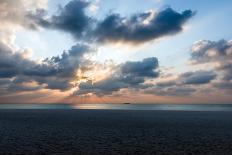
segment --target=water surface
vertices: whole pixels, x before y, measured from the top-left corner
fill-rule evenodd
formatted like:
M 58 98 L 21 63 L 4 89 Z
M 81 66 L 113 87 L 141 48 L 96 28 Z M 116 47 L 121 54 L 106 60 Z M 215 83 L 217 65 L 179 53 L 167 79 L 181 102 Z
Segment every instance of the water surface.
M 89 109 L 110 110 L 162 110 L 181 111 L 232 111 L 232 104 L 0 104 L 0 109 Z

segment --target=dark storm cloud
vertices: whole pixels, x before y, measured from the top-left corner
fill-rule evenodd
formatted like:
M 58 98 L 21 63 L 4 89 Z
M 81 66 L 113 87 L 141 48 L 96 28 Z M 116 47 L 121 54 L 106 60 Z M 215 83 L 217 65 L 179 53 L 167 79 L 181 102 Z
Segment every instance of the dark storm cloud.
M 141 43 L 155 39 L 165 36 L 175 34 L 181 31 L 184 23 L 195 14 L 190 10 L 186 10 L 181 13 L 179 13 L 170 8 L 168 8 L 162 11 L 161 11 L 154 15 L 152 12 L 136 14 L 129 18 L 123 17 L 119 14 L 112 14 L 108 15 L 105 19 L 97 24 L 97 28 L 94 31 L 94 36 L 96 36 L 96 40 L 100 42 L 108 42 L 106 41 L 114 42 L 121 41 L 135 43 Z
M 181 74 L 179 78 L 182 82 L 184 84 L 206 84 L 208 83 L 212 80 L 216 78 L 216 74 L 214 72 L 210 71 L 197 71 L 195 72 L 188 72 Z
M 147 86 L 144 83 L 146 79 L 159 77 L 158 76 L 160 71 L 157 71 L 158 65 L 158 61 L 156 58 L 152 57 L 153 58 L 148 58 L 144 59 L 141 61 L 133 61 L 135 62 L 129 61 L 127 62 L 118 66 L 115 72 L 110 76 L 98 82 L 94 83 L 92 81 L 84 82 L 79 85 L 79 90 L 75 93 L 78 95 L 93 93 L 97 95 L 111 94 L 115 91 L 118 91 L 123 88 L 143 88 Z

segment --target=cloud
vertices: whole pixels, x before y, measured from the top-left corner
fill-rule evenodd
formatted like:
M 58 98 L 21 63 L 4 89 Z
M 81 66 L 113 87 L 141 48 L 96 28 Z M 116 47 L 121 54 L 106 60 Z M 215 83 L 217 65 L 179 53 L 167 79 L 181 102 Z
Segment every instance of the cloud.
M 225 75 L 224 79 L 226 80 L 230 80 L 231 79 L 230 75 L 232 66 L 231 58 L 232 60 L 232 41 L 227 41 L 223 39 L 218 41 L 203 40 L 196 42 L 192 47 L 191 60 L 193 63 L 194 64 L 213 63 L 217 63 L 217 66 L 213 68 L 218 71 L 223 71 L 224 75 Z
M 155 78 L 159 76 L 158 66 L 158 62 L 157 58 L 153 57 L 149 58 L 147 58 L 140 61 L 133 61 L 135 62 L 129 61 L 119 65 L 118 66 L 115 71 L 111 75 L 100 81 L 94 83 L 93 81 L 89 81 L 80 83 L 79 88 L 79 90 L 74 94 L 78 95 L 81 95 L 91 93 L 98 95 L 102 95 L 111 94 L 114 92 L 124 88 L 142 88 L 146 87 L 146 84 L 144 84 L 145 80 Z
M 86 44 L 75 44 L 77 45 L 71 47 L 71 49 L 66 52 L 65 50 L 61 55 L 62 56 L 55 56 L 49 59 L 49 58 L 43 60 L 43 63 L 30 68 L 25 71 L 26 76 L 27 75 L 33 76 L 40 76 L 44 77 L 49 76 L 54 76 L 54 75 L 62 77 L 70 77 L 74 76 L 75 72 L 80 66 L 81 62 L 82 64 L 83 57 L 84 55 L 95 51 L 95 50 L 91 48 Z
M 220 89 L 231 89 L 232 91 L 232 83 L 230 82 L 219 82 L 215 83 L 212 85 Z
M 232 82 L 216 82 L 218 83 L 214 83 L 213 86 L 215 86 L 217 88 L 221 89 L 232 90 Z
M 212 80 L 216 78 L 216 74 L 214 72 L 210 71 L 206 71 L 200 70 L 201 71 L 192 72 L 188 72 L 181 74 L 179 78 L 182 84 L 207 84 Z
M 30 0 L 32 1 L 24 0 L 1 0 L 0 3 L 0 19 L 1 23 L 0 28 L 0 42 L 2 42 L 12 46 L 15 44 L 13 42 L 15 37 L 15 33 L 21 28 L 33 30 L 38 30 L 40 26 L 35 20 L 29 17 L 32 14 L 38 14 L 39 10 L 43 10 L 46 9 L 47 5 L 47 0 Z
M 98 96 L 111 95 L 122 90 L 135 90 L 142 93 L 164 96 L 182 96 L 191 95 L 205 87 L 210 88 L 217 88 L 221 90 L 231 90 L 232 80 L 232 42 L 225 40 L 214 41 L 206 40 L 197 41 L 192 47 L 191 52 L 191 57 L 192 65 L 211 63 L 218 64 L 209 70 L 188 71 L 180 74 L 175 78 L 168 81 L 158 82 L 152 81 L 157 78 L 164 80 L 165 77 L 159 77 L 160 71 L 157 58 L 153 57 L 144 59 L 140 61 L 129 61 L 119 64 L 114 63 L 112 67 L 106 66 L 112 70 L 105 72 L 98 71 L 99 79 L 95 79 L 88 75 L 92 68 L 97 68 L 97 62 L 88 59 L 84 56 L 97 51 L 90 45 L 120 42 L 126 43 L 139 44 L 164 37 L 173 35 L 182 31 L 185 23 L 194 16 L 195 12 L 188 10 L 181 12 L 177 12 L 171 8 L 167 8 L 156 12 L 152 11 L 134 14 L 126 17 L 120 14 L 112 13 L 102 18 L 102 20 L 89 16 L 87 11 L 92 8 L 90 1 L 73 0 L 63 7 L 59 7 L 58 13 L 55 15 L 48 16 L 48 10 L 46 10 L 46 0 L 39 0 L 31 1 L 21 0 L 17 1 L 11 0 L 0 1 L 0 18 L 2 23 L 0 26 L 0 90 L 1 94 L 6 94 L 18 92 L 27 92 L 49 89 L 63 91 L 68 91 L 74 88 L 76 90 L 73 95 L 81 95 L 94 94 Z M 28 29 L 36 30 L 41 27 L 48 29 L 63 31 L 69 33 L 75 38 L 78 43 L 70 48 L 70 50 L 64 51 L 61 55 L 47 58 L 40 62 L 30 59 L 18 50 L 15 50 L 9 43 L 12 33 L 16 27 L 21 27 Z M 78 71 L 85 72 L 87 76 L 78 74 Z
M 211 64 L 213 63 L 217 65 L 211 65 L 214 67 L 212 68 L 219 76 L 218 82 L 213 84 L 214 86 L 218 88 L 222 88 L 229 89 L 232 81 L 232 60 L 231 62 L 232 56 L 232 41 L 227 41 L 223 39 L 218 41 L 202 40 L 195 43 L 192 48 L 191 59 L 193 63 L 193 65 L 200 64 Z
M 210 84 L 211 81 L 215 79 L 216 79 L 217 75 L 212 71 L 209 71 L 199 70 L 197 71 L 193 71 L 185 72 L 176 76 L 176 77 L 169 80 L 161 81 L 162 82 L 157 82 L 144 90 L 145 93 L 150 94 L 154 94 L 164 96 L 182 96 L 191 95 L 197 91 L 198 90 L 200 90 L 199 87 L 200 86 L 204 84 Z M 161 80 L 163 80 L 162 77 Z
M 84 55 L 95 51 L 95 50 L 84 44 L 77 44 L 67 51 L 64 51 L 61 56 L 57 56 L 50 58 L 45 59 L 40 63 L 29 59 L 24 57 L 23 53 L 15 52 L 10 48 L 6 45 L 0 42 L 0 78 L 14 78 L 13 83 L 14 85 L 7 85 L 12 88 L 17 86 L 17 91 L 21 87 L 23 91 L 27 89 L 32 89 L 32 87 L 21 85 L 18 84 L 21 83 L 35 82 L 41 85 L 44 85 L 43 88 L 63 90 L 68 90 L 74 86 L 70 83 L 76 78 L 78 78 L 76 74 L 77 70 L 81 67 L 81 64 L 84 64 L 85 58 L 84 60 Z M 37 88 L 41 88 L 43 87 L 35 87 Z
M 186 10 L 181 13 L 179 13 L 168 7 L 167 9 L 157 12 L 150 11 L 150 12 L 136 14 L 130 17 L 123 17 L 119 14 L 111 14 L 107 16 L 103 21 L 98 22 L 97 26 L 93 34 L 98 42 L 119 42 L 117 41 L 136 43 L 141 43 L 159 38 L 161 37 L 175 34 L 181 31 L 184 23 L 195 14 L 190 10 Z
M 143 43 L 152 40 L 165 36 L 170 36 L 182 31 L 183 27 L 187 20 L 191 18 L 194 14 L 196 13 L 190 10 L 186 10 L 180 13 L 175 11 L 171 8 L 167 8 L 163 10 L 158 12 L 152 11 L 142 13 L 138 13 L 133 15 L 129 17 L 123 17 L 119 14 L 114 13 L 110 14 L 101 20 L 87 15 L 88 8 L 91 8 L 92 3 L 86 1 L 78 0 L 73 0 L 63 7 L 59 7 L 59 14 L 48 17 L 45 17 L 42 12 L 29 15 L 35 22 L 45 28 L 56 29 L 68 32 L 72 35 L 78 40 L 84 40 L 96 42 L 100 43 L 113 42 Z
M 192 46 L 191 61 L 192 59 L 193 63 L 202 63 L 217 62 L 221 62 L 226 61 L 232 58 L 232 41 L 221 40 L 217 41 L 203 40 L 201 40 L 197 42 Z
M 88 29 L 91 22 L 91 18 L 85 14 L 85 10 L 90 4 L 89 2 L 80 0 L 73 0 L 63 7 L 60 7 L 59 10 L 60 13 L 58 15 L 54 15 L 48 19 L 42 18 L 44 16 L 39 16 L 36 14 L 35 16 L 31 16 L 32 19 L 37 19 L 36 21 L 42 26 L 46 28 L 55 29 L 57 29 L 71 33 L 75 38 L 80 39 L 81 39 L 83 31 L 84 32 L 89 30 L 86 29 Z
M 181 86 L 192 85 L 196 85 L 209 84 L 212 80 L 216 79 L 217 75 L 213 71 L 209 71 L 199 70 L 197 71 L 193 71 L 185 72 L 181 74 L 177 75 L 178 76 L 174 79 L 164 81 L 160 82 L 157 82 L 156 85 L 157 86 L 161 88 L 163 87 L 163 88 L 175 86 Z
M 78 68 L 80 68 L 82 63 L 83 65 L 85 60 L 84 55 L 95 51 L 95 50 L 84 44 L 78 44 L 76 45 L 71 47 L 71 49 L 66 52 L 65 52 L 60 56 L 53 57 L 49 59 L 45 59 L 42 64 L 39 64 L 26 70 L 25 70 L 24 74 L 28 76 L 32 76 L 38 82 L 42 84 L 44 83 L 47 84 L 46 88 L 50 89 L 67 90 L 73 87 L 74 86 L 70 83 L 74 80 L 78 81 L 77 72 Z
M 10 48 L 6 45 L 0 42 L 0 77 L 3 78 L 8 78 L 13 77 L 19 74 L 22 74 L 24 70 L 25 70 L 29 67 L 34 65 L 34 62 L 30 60 L 24 58 L 22 53 L 16 52 L 14 53 L 11 48 Z
M 163 96 L 183 96 L 192 95 L 196 90 L 195 88 L 183 86 L 173 86 L 171 87 L 156 87 L 150 88 L 145 90 L 144 92 L 148 94 L 153 94 Z
M 27 82 L 21 83 L 13 83 L 11 82 L 7 87 L 7 91 L 12 93 L 15 92 L 19 92 L 32 91 L 36 91 L 44 88 L 42 87 L 44 86 L 37 84 L 39 83 L 34 82 L 30 82 L 26 83 Z
M 84 55 L 90 52 L 91 52 L 95 51 L 91 49 L 88 45 L 78 44 L 72 47 L 71 48 L 68 52 L 64 51 L 61 56 L 57 56 L 50 58 L 44 59 L 42 63 L 38 63 L 35 61 L 25 58 L 24 59 L 23 53 L 18 52 L 14 52 L 6 45 L 2 43 L 0 45 L 0 69 L 1 71 L 0 76 L 3 77 L 12 77 L 16 75 L 22 75 L 33 76 L 46 77 L 53 76 L 68 77 L 73 76 L 73 75 L 75 71 L 79 66 L 80 65 Z
M 157 76 L 157 72 L 154 72 L 154 68 L 157 68 L 158 66 L 158 62 L 157 58 L 153 57 L 151 58 L 146 58 L 142 60 L 144 61 L 139 61 L 135 62 L 129 61 L 125 63 L 121 66 L 121 70 L 123 74 L 133 74 L 133 76 L 137 76 L 138 78 L 138 76 L 147 77 L 155 77 Z
M 12 0 L 1 0 L 0 3 L 0 11 L 1 13 L 0 17 L 1 23 L 1 27 L 4 27 L 11 26 L 15 27 L 16 25 L 25 27 L 31 29 L 36 29 L 37 27 L 36 21 L 35 23 L 34 20 L 30 20 L 28 17 L 29 14 L 34 13 L 38 10 L 45 9 L 47 1 L 45 0 L 34 0 L 33 2 L 29 2 L 25 0 L 16 0 L 18 1 Z
M 228 81 L 232 80 L 232 62 L 228 61 L 230 62 L 221 62 L 219 66 L 215 68 L 217 69 L 215 70 L 221 71 L 223 75 L 223 79 L 224 81 Z
M 167 87 L 176 85 L 176 81 L 174 80 L 169 80 L 171 81 L 157 82 L 156 84 L 157 86 L 162 88 L 163 87 Z

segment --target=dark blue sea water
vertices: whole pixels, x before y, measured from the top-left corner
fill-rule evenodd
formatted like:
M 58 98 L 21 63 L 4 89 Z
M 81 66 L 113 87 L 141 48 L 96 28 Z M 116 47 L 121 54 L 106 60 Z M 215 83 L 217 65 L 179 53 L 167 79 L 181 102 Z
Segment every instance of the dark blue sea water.
M 110 110 L 161 110 L 180 111 L 232 111 L 232 104 L 0 104 L 0 109 L 89 109 Z

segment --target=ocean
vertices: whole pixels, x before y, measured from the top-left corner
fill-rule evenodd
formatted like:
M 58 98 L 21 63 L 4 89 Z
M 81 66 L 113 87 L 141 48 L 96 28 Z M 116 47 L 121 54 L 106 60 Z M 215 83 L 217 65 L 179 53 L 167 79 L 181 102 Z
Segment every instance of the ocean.
M 150 110 L 169 111 L 232 111 L 232 104 L 0 104 L 0 109 L 81 109 L 110 110 Z

